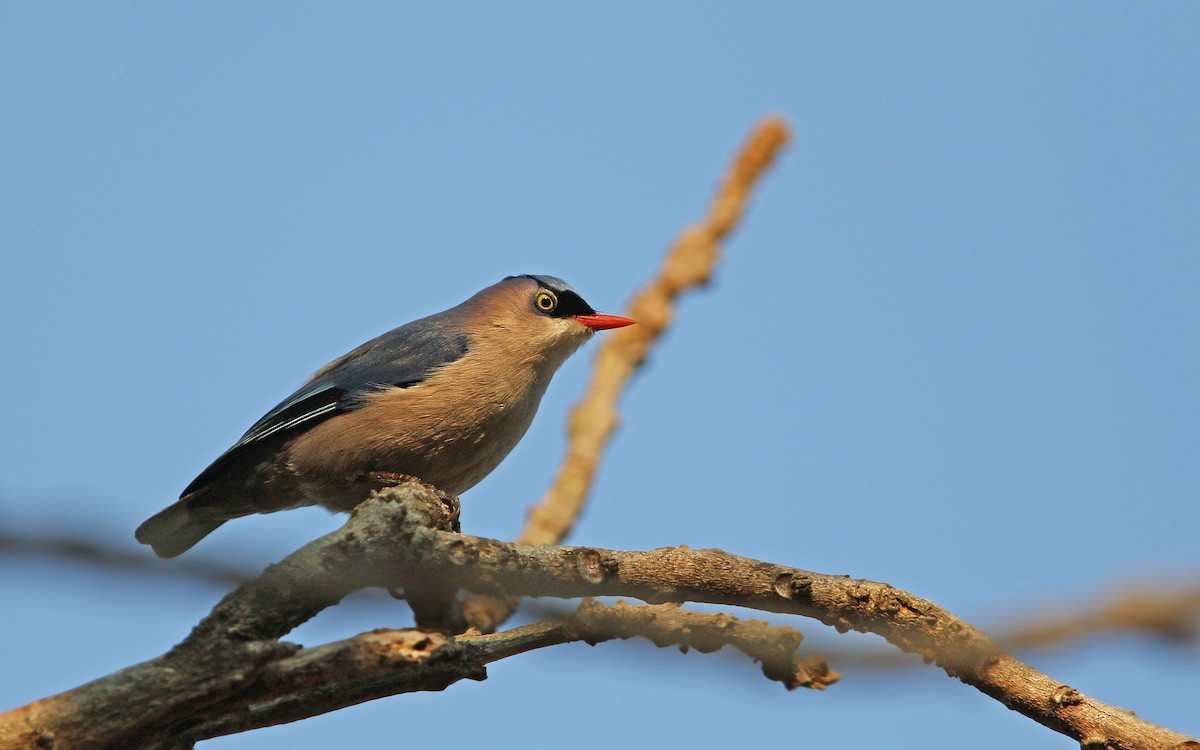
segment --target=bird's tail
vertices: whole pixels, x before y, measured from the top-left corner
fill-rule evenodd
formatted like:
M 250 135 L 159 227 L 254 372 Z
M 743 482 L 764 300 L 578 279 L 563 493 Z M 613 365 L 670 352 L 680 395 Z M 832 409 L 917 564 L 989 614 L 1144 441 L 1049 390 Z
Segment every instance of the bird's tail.
M 135 537 L 141 543 L 151 545 L 157 555 L 164 558 L 170 558 L 180 555 L 224 523 L 226 519 L 200 518 L 188 507 L 194 496 L 188 495 L 144 521 L 135 531 Z

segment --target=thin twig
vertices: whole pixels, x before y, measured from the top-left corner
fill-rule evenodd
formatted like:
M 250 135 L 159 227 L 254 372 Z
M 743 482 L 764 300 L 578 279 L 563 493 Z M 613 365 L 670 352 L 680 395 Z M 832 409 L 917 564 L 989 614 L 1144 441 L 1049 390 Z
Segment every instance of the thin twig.
M 762 664 L 763 674 L 788 688 L 805 687 L 823 690 L 840 679 L 823 658 L 800 656 L 799 649 L 803 636 L 798 630 L 785 626 L 776 626 L 760 620 L 742 620 L 726 613 L 705 613 L 689 611 L 676 604 L 646 605 L 619 601 L 612 605 L 606 605 L 589 598 L 581 604 L 573 620 L 584 639 L 591 643 L 618 638 L 643 637 L 660 647 L 674 645 L 708 654 L 729 644 Z
M 1099 603 L 1089 606 L 1078 606 L 1067 609 L 1057 606 L 1058 611 L 1041 615 L 1033 614 L 1023 615 L 1021 624 L 999 630 L 998 640 L 1008 648 L 1021 650 L 1053 647 L 1064 643 L 1107 634 L 1138 633 L 1177 643 L 1194 642 L 1200 634 L 1200 580 L 1176 586 L 1148 583 L 1127 586 Z
M 229 566 L 199 558 L 183 559 L 170 566 L 163 566 L 160 560 L 143 549 L 124 548 L 98 542 L 80 535 L 60 534 L 20 534 L 0 528 L 0 556 L 35 557 L 66 561 L 118 570 L 149 574 L 157 577 L 190 578 L 225 587 L 239 584 L 254 577 L 255 571 Z
M 631 301 L 626 314 L 639 324 L 616 332 L 600 344 L 588 388 L 569 419 L 566 454 L 554 480 L 539 504 L 532 509 L 518 544 L 556 544 L 566 538 L 582 510 L 606 446 L 618 422 L 617 403 L 626 384 L 672 321 L 675 302 L 682 293 L 708 282 L 720 256 L 720 245 L 741 219 L 753 188 L 790 137 L 784 120 L 772 117 L 759 124 L 735 157 L 703 221 L 685 229 L 668 252 L 658 275 Z
M 598 349 L 588 387 L 569 418 L 566 451 L 553 482 L 538 505 L 532 508 L 518 542 L 526 544 L 557 544 L 566 538 L 583 510 L 593 479 L 619 418 L 617 404 L 627 383 L 673 320 L 675 301 L 689 290 L 708 282 L 720 257 L 721 242 L 732 232 L 741 218 L 754 186 L 789 140 L 788 126 L 781 118 L 769 118 L 758 124 L 733 160 L 703 221 L 684 230 L 668 251 L 658 274 L 633 298 L 625 314 L 639 323 L 609 335 Z M 463 602 L 463 611 L 468 621 L 483 632 L 494 630 L 514 612 L 519 600 L 475 596 Z
M 993 641 L 1006 650 L 1021 653 L 1052 649 L 1106 635 L 1143 637 L 1177 646 L 1196 642 L 1200 634 L 1200 581 L 1192 581 L 1172 586 L 1148 581 L 1144 583 L 1127 585 L 1116 592 L 1093 603 L 1072 604 L 1064 599 L 1054 606 L 1057 611 L 1037 614 L 1033 606 L 1009 607 L 1020 614 L 1009 618 L 1017 624 L 996 626 L 988 629 Z M 896 651 L 865 647 L 842 647 L 822 644 L 819 651 L 840 666 L 863 669 L 886 670 L 919 667 L 920 662 Z

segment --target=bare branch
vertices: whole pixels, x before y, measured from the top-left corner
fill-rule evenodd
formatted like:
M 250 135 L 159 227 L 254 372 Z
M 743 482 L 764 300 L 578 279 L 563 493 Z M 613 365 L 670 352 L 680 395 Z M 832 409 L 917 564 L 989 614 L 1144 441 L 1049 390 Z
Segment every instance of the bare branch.
M 1020 619 L 1016 625 L 987 628 L 992 640 L 1006 650 L 1024 653 L 1055 648 L 1090 638 L 1108 635 L 1142 636 L 1177 645 L 1195 642 L 1200 633 L 1200 582 L 1194 581 L 1172 587 L 1156 582 L 1133 584 L 1093 604 L 1060 602 L 1054 612 L 1037 615 L 1033 606 L 1011 607 L 1011 611 L 1018 612 Z M 859 647 L 843 648 L 823 644 L 819 650 L 825 656 L 841 666 L 874 669 L 892 669 L 911 668 L 920 664 L 908 656 L 889 650 Z
M 733 161 L 703 222 L 686 228 L 668 252 L 660 272 L 632 301 L 625 313 L 639 324 L 613 333 L 599 346 L 589 387 L 569 418 L 567 452 L 554 480 L 539 505 L 532 509 L 519 544 L 557 544 L 567 536 L 583 507 L 603 452 L 618 422 L 616 404 L 626 384 L 670 324 L 676 299 L 688 290 L 707 283 L 719 258 L 721 241 L 737 226 L 754 186 L 790 137 L 785 121 L 770 117 L 758 125 Z
M 624 388 L 672 321 L 676 299 L 689 290 L 708 282 L 720 256 L 720 244 L 738 224 L 754 186 L 790 138 L 786 122 L 778 118 L 769 118 L 758 124 L 730 165 L 705 218 L 698 224 L 685 228 L 669 250 L 657 275 L 634 298 L 624 314 L 638 321 L 638 325 L 616 331 L 604 340 L 596 355 L 588 388 L 569 418 L 566 453 L 552 483 L 539 504 L 531 509 L 525 528 L 518 541 L 525 544 L 558 544 L 568 535 L 582 511 L 604 451 L 619 420 L 617 405 Z M 476 596 L 463 602 L 463 612 L 468 622 L 484 632 L 493 630 L 510 617 L 518 605 L 518 599 L 498 599 Z
M 1139 633 L 1180 643 L 1196 640 L 1200 633 L 1200 580 L 1174 587 L 1146 584 L 1129 586 L 1095 605 L 1073 607 L 1068 611 L 1050 613 L 1040 616 L 1023 616 L 1021 624 L 1006 629 L 996 638 L 1008 648 L 1017 649 L 1046 648 L 1096 635 L 1122 633 Z
M 673 645 L 708 653 L 730 644 L 762 663 L 764 674 L 790 688 L 801 686 L 822 689 L 838 679 L 820 659 L 803 659 L 798 653 L 800 633 L 754 621 L 742 621 L 729 615 L 688 612 L 674 605 L 605 605 L 589 601 L 573 616 L 541 622 L 495 634 L 473 634 L 451 637 L 443 633 L 414 630 L 378 630 L 341 641 L 305 650 L 266 665 L 252 685 L 226 701 L 205 707 L 200 714 L 189 717 L 184 731 L 172 727 L 159 733 L 150 744 L 198 740 L 294 721 L 371 700 L 409 692 L 441 690 L 462 679 L 486 679 L 485 665 L 539 648 L 580 641 L 593 645 L 616 638 L 645 637 L 661 647 Z
M 823 658 L 804 658 L 798 652 L 803 635 L 795 629 L 755 620 L 742 620 L 725 613 L 699 613 L 682 609 L 678 604 L 638 605 L 621 601 L 609 606 L 587 598 L 575 617 L 576 627 L 583 635 L 583 639 L 593 643 L 614 638 L 645 637 L 661 647 L 671 644 L 709 654 L 729 644 L 761 663 L 764 675 L 785 685 L 789 690 L 798 687 L 823 689 L 838 681 L 839 675 L 831 670 Z
M 1022 613 L 1016 625 L 1006 626 L 1002 624 L 987 628 L 992 640 L 1008 651 L 1046 650 L 1101 635 L 1142 636 L 1172 644 L 1194 643 L 1200 635 L 1200 580 L 1170 586 L 1150 581 L 1127 584 L 1122 589 L 1094 603 L 1056 604 L 1056 611 L 1035 614 L 1035 605 L 1008 608 Z M 102 566 L 115 570 L 149 574 L 159 577 L 193 579 L 222 586 L 243 583 L 256 575 L 251 570 L 227 566 L 201 558 L 182 559 L 166 567 L 143 551 L 113 546 L 66 534 L 27 536 L 0 529 L 0 555 L 49 558 L 93 567 Z M 914 662 L 894 652 L 836 648 L 823 650 L 835 662 L 882 668 L 913 666 Z M 530 605 L 531 615 L 538 618 L 563 617 L 569 615 L 569 608 Z
M 492 647 L 519 639 L 519 635 L 502 634 L 497 644 L 475 644 L 469 639 L 457 640 L 443 633 L 414 630 L 378 630 L 338 642 L 298 651 L 289 656 L 267 663 L 241 691 L 132 738 L 128 745 L 149 748 L 189 747 L 202 740 L 303 719 L 383 697 L 412 692 L 442 690 L 463 678 L 483 680 Z M 559 642 L 551 638 L 526 639 L 526 650 Z
M 304 655 L 297 667 L 324 663 L 274 640 L 356 587 L 396 585 L 419 579 L 496 595 L 576 597 L 603 595 L 633 597 L 652 603 L 699 601 L 807 616 L 839 628 L 877 633 L 904 650 L 915 652 L 1007 706 L 1086 745 L 1101 743 L 1114 749 L 1173 748 L 1190 739 L 1087 697 L 1004 653 L 983 634 L 936 605 L 883 583 L 821 574 L 735 556 L 721 551 L 666 548 L 643 552 L 511 544 L 447 532 L 449 517 L 441 496 L 419 485 L 389 489 L 360 505 L 343 528 L 309 544 L 225 598 L 186 640 L 165 656 L 0 716 L 0 747 L 50 747 L 57 748 L 147 746 L 146 738 L 172 738 L 205 725 L 205 708 L 244 695 L 283 661 Z M 411 689 L 440 689 L 461 677 L 483 677 L 466 656 Z M 310 713 L 292 703 L 270 704 L 280 694 L 263 694 L 254 704 L 289 721 Z M 431 649 L 452 661 L 458 658 L 431 641 L 431 645 L 410 644 L 401 650 L 406 655 Z M 238 731 L 235 726 L 215 723 L 211 731 Z M 465 641 L 456 638 L 445 646 L 465 647 Z
M 169 567 L 162 566 L 159 560 L 143 551 L 102 544 L 84 537 L 65 534 L 45 535 L 24 535 L 0 528 L 0 555 L 47 558 L 81 563 L 89 566 L 100 565 L 112 569 L 146 573 L 158 576 L 193 578 L 222 586 L 236 585 L 253 577 L 256 572 L 224 565 L 199 558 L 182 560 Z

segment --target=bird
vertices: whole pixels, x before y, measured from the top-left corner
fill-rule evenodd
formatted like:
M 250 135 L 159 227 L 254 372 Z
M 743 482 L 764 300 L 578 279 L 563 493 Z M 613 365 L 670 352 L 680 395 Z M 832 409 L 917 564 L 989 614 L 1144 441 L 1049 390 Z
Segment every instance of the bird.
M 632 325 L 635 320 L 597 312 L 564 280 L 548 275 L 508 276 L 458 305 L 391 330 L 321 367 L 297 390 L 251 426 L 241 438 L 194 479 L 176 501 L 138 526 L 134 537 L 167 559 L 181 554 L 230 519 L 318 504 L 332 511 L 349 511 L 389 481 L 412 477 L 454 497 L 476 485 L 499 465 L 526 433 L 552 377 L 566 359 L 598 331 Z

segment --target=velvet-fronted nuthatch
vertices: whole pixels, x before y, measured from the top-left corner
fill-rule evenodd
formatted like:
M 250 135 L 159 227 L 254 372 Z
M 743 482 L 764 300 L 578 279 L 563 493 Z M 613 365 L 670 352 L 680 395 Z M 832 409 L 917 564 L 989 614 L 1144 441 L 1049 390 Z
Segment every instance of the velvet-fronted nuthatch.
M 348 511 L 389 480 L 409 475 L 455 496 L 474 486 L 497 467 L 525 434 L 554 373 L 595 331 L 631 325 L 629 318 L 598 313 L 561 279 L 540 274 L 508 277 L 452 308 L 394 329 L 322 367 L 297 391 L 265 415 L 184 490 L 179 500 L 142 523 L 135 536 L 162 557 L 178 556 L 229 519 L 317 504 L 335 511 Z

